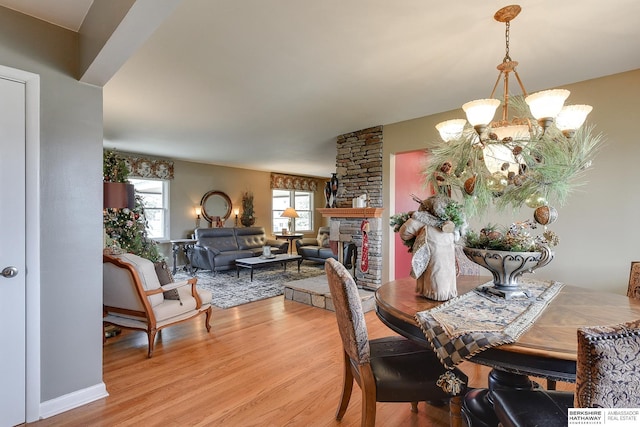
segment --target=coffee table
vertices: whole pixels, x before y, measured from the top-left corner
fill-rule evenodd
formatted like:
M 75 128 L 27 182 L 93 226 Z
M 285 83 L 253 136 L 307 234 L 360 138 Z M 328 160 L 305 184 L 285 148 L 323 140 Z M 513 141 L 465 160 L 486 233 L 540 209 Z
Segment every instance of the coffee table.
M 263 256 L 237 259 L 235 262 L 237 274 L 239 278 L 239 272 L 241 268 L 245 268 L 250 269 L 251 281 L 253 280 L 253 272 L 255 268 L 258 268 L 268 266 L 279 263 L 283 265 L 285 272 L 287 263 L 293 261 L 297 261 L 298 265 L 298 272 L 300 272 L 300 266 L 303 258 L 299 255 L 283 254 L 277 254 L 270 258 L 262 257 Z

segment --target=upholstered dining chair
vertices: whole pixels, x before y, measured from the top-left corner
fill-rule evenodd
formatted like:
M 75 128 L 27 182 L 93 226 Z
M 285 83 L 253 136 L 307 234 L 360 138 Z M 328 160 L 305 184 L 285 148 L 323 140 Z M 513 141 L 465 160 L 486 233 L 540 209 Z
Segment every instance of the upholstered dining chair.
M 444 368 L 434 353 L 425 347 L 398 336 L 369 340 L 365 319 L 357 287 L 352 277 L 344 266 L 333 258 L 329 258 L 325 263 L 325 269 L 335 310 L 338 327 L 342 339 L 344 362 L 343 377 L 344 381 L 342 394 L 336 414 L 336 419 L 341 420 L 347 409 L 351 396 L 354 378 L 361 390 L 362 399 L 361 414 L 361 425 L 370 427 L 375 425 L 376 411 L 376 402 L 410 402 L 412 411 L 417 413 L 417 403 L 421 401 L 440 403 L 450 401 L 451 425 L 461 425 L 462 421 L 460 412 L 461 396 L 466 390 L 467 376 L 457 369 L 449 371 Z
M 210 291 L 196 288 L 196 277 L 188 280 L 161 285 L 154 263 L 149 260 L 130 253 L 120 255 L 103 255 L 103 291 L 104 323 L 131 329 L 144 330 L 148 336 L 148 357 L 152 357 L 156 334 L 162 329 L 204 314 L 206 331 L 210 332 L 211 305 L 212 295 Z
M 592 408 L 596 407 L 611 408 L 640 408 L 640 395 L 638 391 L 640 384 L 640 361 L 637 357 L 640 347 L 640 320 L 618 325 L 582 328 L 577 331 L 578 343 L 576 382 L 576 393 L 569 392 L 538 390 L 497 390 L 493 391 L 494 408 L 499 421 L 504 427 L 527 426 L 544 426 L 567 425 L 568 408 Z
M 631 263 L 629 279 L 627 294 L 627 296 L 631 298 L 640 299 L 640 261 L 632 261 Z

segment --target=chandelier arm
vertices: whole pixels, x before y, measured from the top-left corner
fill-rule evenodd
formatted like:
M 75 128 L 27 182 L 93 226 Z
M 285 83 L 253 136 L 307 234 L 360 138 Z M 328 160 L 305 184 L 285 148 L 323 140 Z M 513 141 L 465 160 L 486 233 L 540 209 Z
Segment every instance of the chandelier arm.
M 498 85 L 500 81 L 500 79 L 503 73 L 503 71 L 500 71 L 500 72 L 497 79 L 495 84 L 493 88 L 489 98 L 494 98 L 495 92 Z
M 504 89 L 503 99 L 502 118 L 503 122 L 506 122 L 508 119 L 509 97 L 509 71 L 504 71 L 504 81 L 503 85 Z
M 523 94 L 523 97 L 527 97 L 528 95 L 527 91 L 526 91 L 522 82 L 517 71 L 515 69 L 513 70 L 519 85 L 521 90 Z

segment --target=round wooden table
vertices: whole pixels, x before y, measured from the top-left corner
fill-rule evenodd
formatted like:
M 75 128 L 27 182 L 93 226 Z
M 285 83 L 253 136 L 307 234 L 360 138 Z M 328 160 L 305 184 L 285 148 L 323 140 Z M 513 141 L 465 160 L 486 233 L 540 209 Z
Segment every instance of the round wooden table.
M 492 367 L 489 379 L 489 390 L 475 391 L 465 402 L 463 411 L 472 425 L 487 426 L 498 425 L 491 407 L 490 391 L 495 387 L 536 387 L 537 385 L 529 380 L 528 375 L 554 380 L 575 382 L 577 347 L 577 331 L 579 327 L 617 324 L 640 318 L 640 301 L 623 295 L 595 291 L 566 284 L 533 325 L 514 344 L 507 344 L 485 350 L 472 357 L 469 361 Z M 415 313 L 438 306 L 441 302 L 429 300 L 415 293 L 415 279 L 403 278 L 382 285 L 375 294 L 377 316 L 391 329 L 408 338 L 426 343 L 427 339 L 415 320 Z M 491 280 L 488 276 L 458 276 L 457 284 L 459 294 L 465 293 Z

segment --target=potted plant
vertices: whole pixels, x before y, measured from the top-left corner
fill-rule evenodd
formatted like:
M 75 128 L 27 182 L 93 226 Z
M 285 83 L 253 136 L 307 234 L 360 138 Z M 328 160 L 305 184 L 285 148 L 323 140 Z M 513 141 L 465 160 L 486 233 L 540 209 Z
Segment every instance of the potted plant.
M 253 193 L 249 191 L 242 192 L 242 209 L 243 209 L 240 220 L 242 224 L 246 227 L 252 226 L 255 222 L 253 199 L 254 198 Z

